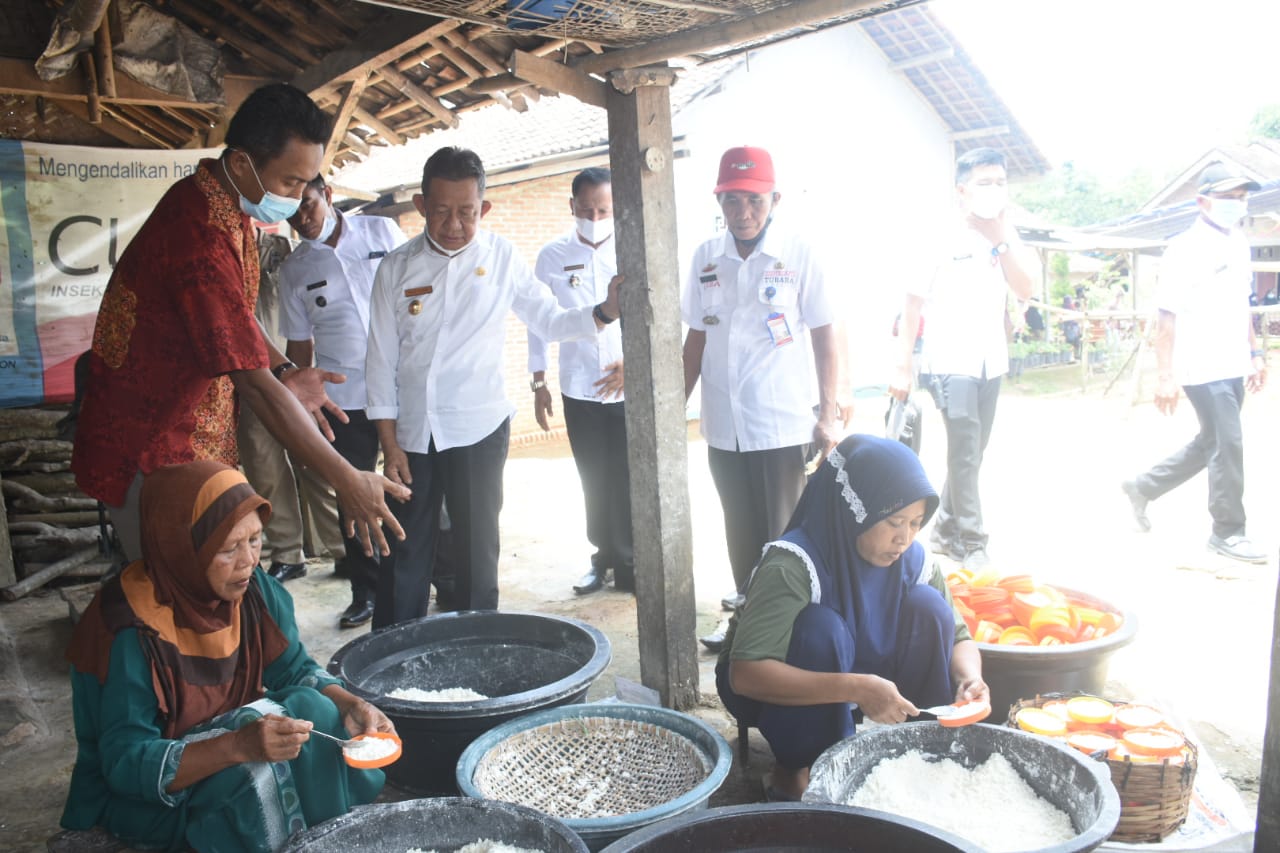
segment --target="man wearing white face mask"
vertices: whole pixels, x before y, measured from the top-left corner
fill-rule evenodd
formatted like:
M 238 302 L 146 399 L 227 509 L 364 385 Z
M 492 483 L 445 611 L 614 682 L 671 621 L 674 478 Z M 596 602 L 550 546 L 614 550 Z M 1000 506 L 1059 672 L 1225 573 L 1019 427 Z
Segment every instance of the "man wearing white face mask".
M 1180 386 L 1195 410 L 1201 431 L 1190 443 L 1140 476 L 1122 484 L 1140 528 L 1150 530 L 1146 505 L 1207 468 L 1209 487 L 1209 509 L 1213 524 L 1207 548 L 1228 557 L 1250 563 L 1266 563 L 1268 555 L 1247 537 L 1243 500 L 1244 478 L 1243 440 L 1240 413 L 1246 391 L 1256 392 L 1264 388 L 1267 370 L 1266 353 L 1259 346 L 1249 309 L 1249 298 L 1253 290 L 1250 244 L 1239 223 L 1248 215 L 1247 193 L 1259 189 L 1259 184 L 1218 161 L 1207 166 L 1200 175 L 1196 203 L 1199 214 L 1190 228 L 1170 241 L 1161 261 L 1156 303 L 1158 310 L 1155 344 L 1159 375 L 1154 401 L 1165 415 L 1175 412 Z
M 934 550 L 952 557 L 970 570 L 985 567 L 989 561 L 979 490 L 979 473 L 993 425 L 1001 378 L 1009 370 L 1005 324 L 1009 291 L 1020 301 L 1030 298 L 1039 266 L 1033 254 L 1025 251 L 1006 215 L 1008 200 L 1004 155 L 991 148 L 977 148 L 963 154 L 957 161 L 955 179 L 960 226 L 946 243 L 930 280 L 909 281 L 902 328 L 915 329 L 922 313 L 927 315 L 928 331 L 921 356 L 921 372 L 943 416 L 947 437 L 947 477 L 930 536 Z M 903 347 L 897 373 L 889 388 L 892 395 L 905 402 L 912 385 L 912 339 L 902 335 Z
M 595 547 L 589 571 L 572 587 L 579 596 L 600 590 L 612 569 L 615 588 L 626 592 L 635 589 L 623 385 L 621 329 L 613 324 L 594 337 L 559 344 L 559 379 L 566 428 L 583 489 L 589 542 Z M 608 283 L 616 273 L 610 170 L 593 166 L 576 175 L 572 183 L 571 211 L 576 225 L 572 231 L 543 247 L 534 266 L 537 279 L 548 285 L 562 307 L 596 305 L 607 296 Z M 549 418 L 554 415 L 552 396 L 545 379 L 548 343 L 531 330 L 528 337 L 529 359 L 537 422 L 545 430 L 550 430 Z
M 346 376 L 345 383 L 327 386 L 328 395 L 345 411 L 347 422 L 327 414 L 334 436 L 333 445 L 340 455 L 359 470 L 375 471 L 378 452 L 377 430 L 365 415 L 366 391 L 364 376 L 372 285 L 375 273 L 384 256 L 407 240 L 393 220 L 377 216 L 345 216 L 332 206 L 332 192 L 320 175 L 306 185 L 297 213 L 287 220 L 304 242 L 280 266 L 280 284 L 282 308 L 280 332 L 287 340 L 286 355 L 291 362 L 306 368 L 312 364 Z M 360 626 L 372 619 L 378 560 L 363 553 L 356 542 L 347 542 L 346 555 L 334 568 L 351 581 L 352 601 L 340 617 L 341 628 Z

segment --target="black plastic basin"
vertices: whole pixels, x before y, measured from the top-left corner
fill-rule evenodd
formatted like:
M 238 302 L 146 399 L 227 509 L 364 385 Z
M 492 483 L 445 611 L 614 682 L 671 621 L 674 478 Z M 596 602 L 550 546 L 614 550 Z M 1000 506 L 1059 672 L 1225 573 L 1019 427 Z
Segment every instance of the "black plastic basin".
M 553 853 L 588 853 L 585 844 L 561 822 L 532 809 L 514 804 L 462 798 L 442 798 L 414 800 L 357 807 L 350 812 L 298 833 L 289 840 L 281 853 L 354 853 L 358 851 L 405 851 L 413 848 L 453 850 L 484 838 L 509 845 Z
M 329 662 L 329 671 L 344 680 L 352 692 L 377 706 L 393 721 L 403 742 L 403 756 L 385 769 L 389 780 L 400 789 L 424 795 L 456 793 L 455 770 L 459 755 L 478 735 L 499 724 L 532 711 L 583 701 L 588 689 L 610 662 L 610 643 L 600 631 L 578 620 L 551 615 L 492 611 L 476 611 L 430 616 L 367 634 L 342 647 Z M 492 698 L 472 702 L 426 703 L 389 698 L 385 694 L 399 687 L 416 687 L 426 690 L 466 687 Z
M 1038 796 L 1068 814 L 1077 835 L 1066 843 L 1020 851 L 1024 853 L 1084 853 L 1102 844 L 1118 826 L 1121 805 L 1106 764 L 1057 742 L 1007 727 L 981 724 L 949 729 L 930 721 L 870 727 L 828 748 L 812 766 L 810 784 L 804 795 L 804 802 L 840 804 L 847 802 L 881 760 L 894 758 L 916 750 L 931 760 L 949 758 L 968 768 L 975 767 L 997 752 L 1007 759 Z
M 603 849 L 602 853 L 671 853 L 675 851 L 696 851 L 700 853 L 982 853 L 981 849 L 965 840 L 917 822 L 870 810 L 830 805 L 778 803 L 723 807 L 682 815 L 632 833 Z

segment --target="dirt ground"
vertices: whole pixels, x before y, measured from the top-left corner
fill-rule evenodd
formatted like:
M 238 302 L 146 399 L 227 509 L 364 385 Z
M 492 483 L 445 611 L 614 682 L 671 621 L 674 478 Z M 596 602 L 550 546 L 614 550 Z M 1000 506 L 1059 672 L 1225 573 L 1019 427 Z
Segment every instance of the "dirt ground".
M 1138 533 L 1118 483 L 1190 440 L 1197 426 L 1185 399 L 1174 417 L 1161 417 L 1148 402 L 1132 408 L 1120 393 L 1030 394 L 1006 387 L 983 474 L 984 513 L 991 536 L 990 554 L 999 568 L 1085 591 L 1133 611 L 1140 622 L 1136 641 L 1112 657 L 1108 695 L 1154 701 L 1189 723 L 1226 779 L 1239 790 L 1250 815 L 1256 809 L 1278 565 L 1249 566 L 1218 557 L 1204 548 L 1210 531 L 1203 474 L 1150 506 L 1153 532 Z M 0 850 L 35 851 L 55 832 L 75 752 L 63 651 L 70 632 L 67 604 L 49 590 L 0 606 L 0 823 Z M 507 468 L 501 570 L 503 608 L 570 615 L 601 627 L 613 643 L 613 661 L 588 698 L 612 695 L 614 675 L 640 680 L 634 599 L 616 591 L 575 598 L 570 586 L 589 564 L 579 485 L 565 442 L 547 442 L 514 449 Z M 1280 390 L 1273 386 L 1250 400 L 1244 411 L 1250 534 L 1274 556 L 1280 508 L 1280 444 L 1273 435 L 1280 420 Z M 695 438 L 688 445 L 699 634 L 710 632 L 721 617 L 718 601 L 730 588 L 719 505 L 707 470 L 705 444 Z M 291 582 L 305 643 L 321 663 L 359 632 L 337 630 L 335 617 L 346 603 L 347 588 L 324 561 L 312 561 L 308 577 Z M 759 777 L 771 763 L 767 747 L 753 732 L 750 767 L 738 765 L 713 805 L 759 800 Z M 714 695 L 713 655 L 700 654 L 703 700 L 696 712 L 734 742 L 734 729 Z M 940 421 L 927 404 L 922 457 L 936 484 L 943 480 L 945 443 Z M 885 399 L 860 398 L 854 428 L 879 432 Z

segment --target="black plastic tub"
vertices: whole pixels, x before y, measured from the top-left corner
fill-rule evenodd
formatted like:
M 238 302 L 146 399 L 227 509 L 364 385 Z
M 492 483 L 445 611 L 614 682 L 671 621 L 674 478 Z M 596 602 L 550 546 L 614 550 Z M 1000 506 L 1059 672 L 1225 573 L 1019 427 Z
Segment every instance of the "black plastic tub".
M 810 784 L 803 797 L 806 803 L 845 804 L 881 760 L 895 758 L 914 750 L 933 760 L 949 758 L 968 768 L 975 767 L 997 752 L 1007 759 L 1038 796 L 1067 813 L 1077 834 L 1069 842 L 1037 848 L 1020 848 L 1019 853 L 1083 853 L 1101 845 L 1116 828 L 1120 815 L 1120 802 L 1106 762 L 1097 760 L 1057 742 L 1007 727 L 982 724 L 946 729 L 933 721 L 873 726 L 828 748 L 812 766 Z
M 563 823 L 538 811 L 514 804 L 464 798 L 438 798 L 363 806 L 292 836 L 281 853 L 345 853 L 406 851 L 413 848 L 453 850 L 484 838 L 509 845 L 553 853 L 588 853 L 585 844 Z
M 914 821 L 875 811 L 833 805 L 781 803 L 723 807 L 682 815 L 631 833 L 603 849 L 602 853 L 671 853 L 675 851 L 696 851 L 700 853 L 883 853 L 983 853 L 982 849 L 960 838 Z
M 984 680 L 989 686 L 994 720 L 1003 722 L 1011 706 L 1023 699 L 1032 699 L 1038 694 L 1054 692 L 1085 692 L 1103 696 L 1111 655 L 1134 641 L 1139 623 L 1133 613 L 1124 611 L 1122 624 L 1114 634 L 1083 643 L 1054 646 L 1015 646 L 979 643 Z M 1115 606 L 1093 596 L 1058 586 L 1060 591 L 1097 609 L 1120 612 Z
M 365 635 L 342 647 L 330 660 L 329 671 L 344 680 L 352 692 L 377 706 L 392 720 L 403 742 L 403 756 L 385 769 L 390 782 L 403 790 L 422 795 L 456 794 L 455 768 L 462 751 L 478 736 L 493 727 L 528 712 L 583 701 L 590 686 L 610 663 L 610 642 L 600 631 L 578 620 L 551 615 L 493 611 L 474 611 L 439 615 L 408 622 Z M 466 687 L 493 698 L 468 702 L 430 703 L 388 698 L 385 694 L 402 686 L 429 690 Z

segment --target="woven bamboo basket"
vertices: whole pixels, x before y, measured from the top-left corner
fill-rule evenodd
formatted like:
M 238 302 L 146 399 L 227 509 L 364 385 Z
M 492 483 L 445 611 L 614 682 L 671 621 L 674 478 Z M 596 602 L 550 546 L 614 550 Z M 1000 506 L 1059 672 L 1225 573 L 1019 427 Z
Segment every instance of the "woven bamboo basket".
M 1112 780 L 1121 800 L 1120 821 L 1110 839 L 1130 843 L 1147 843 L 1158 842 L 1182 825 L 1187 816 L 1198 763 L 1198 752 L 1194 743 L 1187 738 L 1187 751 L 1181 764 L 1166 759 L 1159 763 L 1136 763 L 1106 757 Z M 1007 725 L 1017 729 L 1016 714 L 1026 707 L 1040 707 L 1051 701 L 1089 695 L 1083 692 L 1041 694 L 1014 704 L 1008 712 Z

